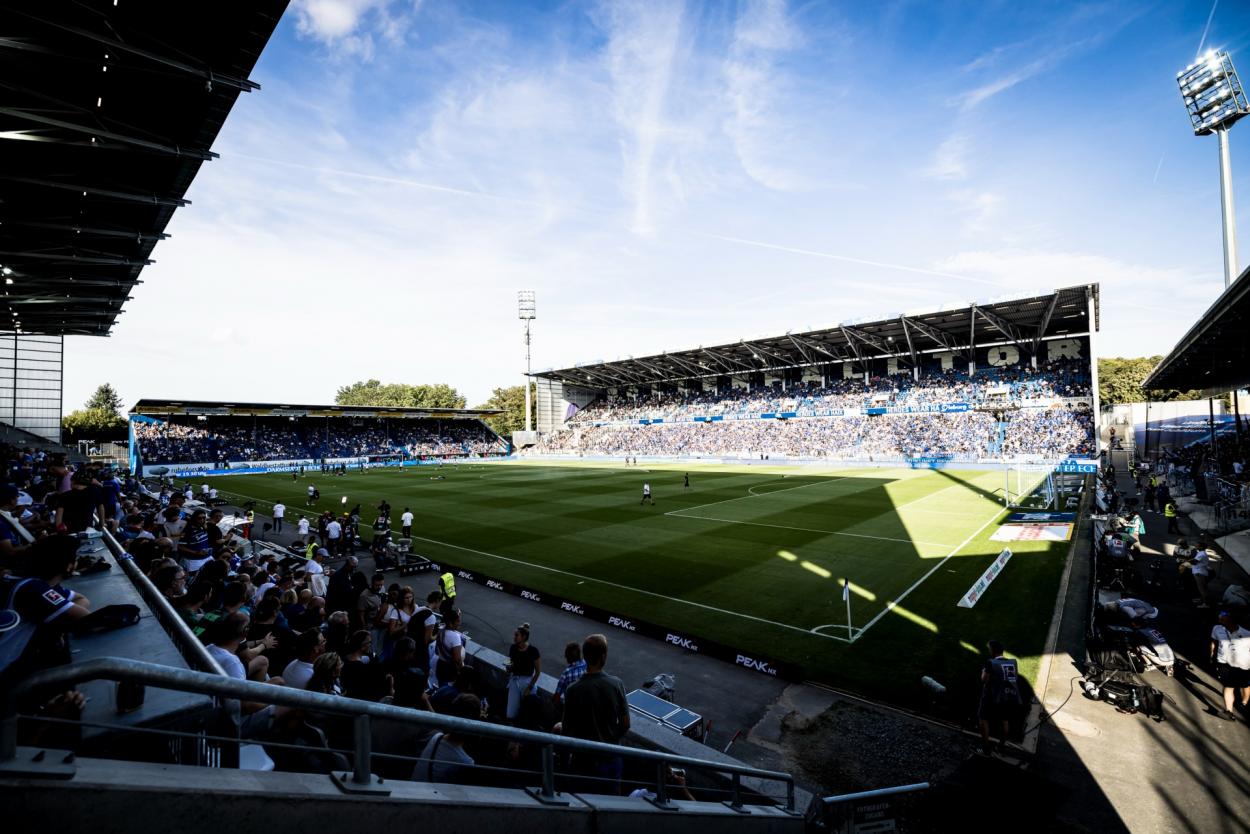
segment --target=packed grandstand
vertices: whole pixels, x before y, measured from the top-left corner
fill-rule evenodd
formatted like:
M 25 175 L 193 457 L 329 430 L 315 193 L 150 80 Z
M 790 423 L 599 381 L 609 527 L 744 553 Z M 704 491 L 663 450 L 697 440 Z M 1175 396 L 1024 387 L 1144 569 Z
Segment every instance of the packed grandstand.
M 1088 361 L 1062 357 L 1036 368 L 1027 366 L 978 370 L 974 376 L 947 368 L 923 376 L 905 375 L 844 379 L 817 386 L 811 383 L 710 392 L 661 391 L 638 396 L 604 396 L 574 413 L 561 430 L 546 435 L 535 451 L 541 454 L 696 456 L 756 455 L 877 460 L 902 457 L 939 456 L 958 460 L 1028 456 L 1051 458 L 1095 454 Z
M 388 424 L 355 425 L 348 418 L 292 420 L 286 418 L 241 421 L 237 418 L 208 418 L 201 421 L 179 422 L 173 420 L 134 423 L 134 435 L 142 459 L 149 464 L 233 462 L 338 458 L 399 455 L 411 458 L 481 456 L 506 453 L 508 444 L 480 421 L 460 422 L 425 420 Z

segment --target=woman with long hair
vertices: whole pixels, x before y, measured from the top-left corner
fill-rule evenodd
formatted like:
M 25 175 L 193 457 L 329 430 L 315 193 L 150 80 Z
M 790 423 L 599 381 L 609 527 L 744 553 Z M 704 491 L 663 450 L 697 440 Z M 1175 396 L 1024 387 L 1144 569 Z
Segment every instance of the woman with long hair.
M 400 591 L 397 601 L 388 610 L 384 620 L 387 627 L 386 639 L 383 650 L 383 657 L 389 657 L 394 642 L 405 635 L 409 623 L 417 608 L 415 593 L 412 587 L 404 586 Z
M 436 655 L 435 675 L 439 684 L 455 682 L 464 664 L 465 636 L 459 631 L 461 624 L 461 611 L 457 608 L 452 608 L 445 616 L 443 627 L 434 643 Z

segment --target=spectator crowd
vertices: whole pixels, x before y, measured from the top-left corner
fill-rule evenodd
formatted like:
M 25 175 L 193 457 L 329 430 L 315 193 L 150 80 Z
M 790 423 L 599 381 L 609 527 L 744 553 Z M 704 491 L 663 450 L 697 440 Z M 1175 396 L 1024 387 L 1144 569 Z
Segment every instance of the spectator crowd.
M 207 417 L 190 421 L 135 422 L 134 432 L 139 454 L 145 464 L 198 463 L 313 459 L 401 455 L 411 458 L 442 457 L 478 457 L 508 453 L 508 444 L 479 420 L 363 420 L 347 418 L 269 419 Z

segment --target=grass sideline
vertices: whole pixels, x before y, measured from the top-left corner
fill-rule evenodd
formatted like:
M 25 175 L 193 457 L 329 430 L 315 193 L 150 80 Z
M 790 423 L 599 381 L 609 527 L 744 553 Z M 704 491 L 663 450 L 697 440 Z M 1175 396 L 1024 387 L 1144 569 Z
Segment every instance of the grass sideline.
M 370 525 L 382 497 L 391 502 L 393 525 L 406 505 L 414 511 L 417 552 L 530 587 L 737 646 L 746 653 L 800 664 L 811 679 L 904 705 L 920 705 L 926 698 L 918 679 L 929 674 L 950 688 L 951 700 L 970 701 L 988 638 L 1001 639 L 1031 681 L 1036 677 L 1068 543 L 1015 542 L 1014 557 L 987 595 L 971 610 L 955 605 L 1004 545 L 988 540 L 1002 519 L 1002 472 L 893 469 L 802 470 L 784 467 L 558 465 L 510 462 L 372 470 L 339 477 L 310 473 L 295 483 L 289 474 L 214 477 L 218 490 L 266 506 L 283 499 L 290 525 L 303 510 L 309 483 L 321 489 L 320 510 L 362 505 L 362 525 Z M 851 580 L 853 640 L 848 642 L 840 580 Z M 651 483 L 656 506 L 640 505 L 642 482 Z M 691 475 L 691 490 L 681 486 L 685 472 Z

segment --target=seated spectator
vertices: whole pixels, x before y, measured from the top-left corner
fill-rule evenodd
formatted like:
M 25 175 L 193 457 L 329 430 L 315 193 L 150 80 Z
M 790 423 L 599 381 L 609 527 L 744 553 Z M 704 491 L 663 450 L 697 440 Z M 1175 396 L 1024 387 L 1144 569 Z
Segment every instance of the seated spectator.
M 426 744 L 420 755 L 420 759 L 413 770 L 412 777 L 413 781 L 440 783 L 466 783 L 469 779 L 475 761 L 464 749 L 466 735 L 457 731 L 435 733 Z M 481 701 L 473 694 L 461 694 L 452 702 L 448 715 L 468 720 L 479 720 L 481 716 Z
M 20 621 L 0 633 L 0 692 L 8 691 L 16 681 L 36 671 L 69 663 L 70 655 L 67 633 L 91 611 L 88 599 L 61 584 L 72 575 L 77 558 L 78 540 L 70 536 L 53 535 L 36 542 L 22 557 L 14 574 L 0 578 L 0 602 L 17 613 Z
M 296 658 L 289 663 L 283 671 L 282 676 L 287 685 L 300 689 L 305 688 L 312 677 L 316 659 L 325 652 L 326 644 L 326 638 L 320 631 L 315 629 L 306 631 L 300 634 L 295 643 L 296 653 Z

